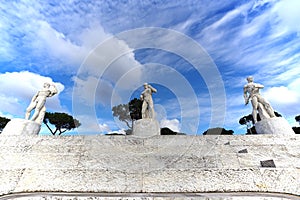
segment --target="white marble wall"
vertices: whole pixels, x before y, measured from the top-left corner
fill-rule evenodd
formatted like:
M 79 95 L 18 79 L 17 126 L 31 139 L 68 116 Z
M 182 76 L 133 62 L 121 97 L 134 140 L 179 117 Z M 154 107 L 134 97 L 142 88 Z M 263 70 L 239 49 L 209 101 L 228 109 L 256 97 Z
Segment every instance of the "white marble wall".
M 182 135 L 170 136 L 156 136 L 148 138 L 139 138 L 132 136 L 106 136 L 102 135 L 86 136 L 28 136 L 0 135 L 0 200 L 2 195 L 33 192 L 64 192 L 123 193 L 127 194 L 136 193 L 159 193 L 168 194 L 172 193 L 183 194 L 214 192 L 270 192 L 300 195 L 300 135 L 294 135 L 210 136 L 186 136 Z M 267 168 L 261 166 L 260 161 L 273 160 L 276 167 Z

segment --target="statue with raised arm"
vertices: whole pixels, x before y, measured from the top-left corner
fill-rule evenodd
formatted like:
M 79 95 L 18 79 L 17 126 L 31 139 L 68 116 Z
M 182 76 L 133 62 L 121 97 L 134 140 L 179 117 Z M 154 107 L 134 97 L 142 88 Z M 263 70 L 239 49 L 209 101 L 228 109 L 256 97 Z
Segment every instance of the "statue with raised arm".
M 244 87 L 244 93 L 245 105 L 247 105 L 251 99 L 252 107 L 253 107 L 252 114 L 254 121 L 255 124 L 257 121 L 257 113 L 259 113 L 262 119 L 275 117 L 274 111 L 270 104 L 263 98 L 259 92 L 259 90 L 264 88 L 264 86 L 260 84 L 256 83 L 253 82 L 253 77 L 251 76 L 247 77 L 247 83 Z
M 58 93 L 56 86 L 54 84 L 44 83 L 43 88 L 36 93 L 33 97 L 30 103 L 26 110 L 25 119 L 34 121 L 40 124 L 42 123 L 46 110 L 45 104 L 46 100 L 47 97 L 51 97 Z M 31 118 L 30 117 L 31 112 L 34 108 L 35 110 Z
M 155 93 L 158 91 L 149 84 L 148 83 L 144 83 L 144 91 L 142 92 L 140 97 L 143 102 L 142 107 L 142 119 L 149 118 L 155 118 L 154 104 L 153 103 L 152 95 L 153 91 Z
M 155 119 L 155 114 L 153 101 L 152 97 L 152 93 L 156 93 L 157 91 L 156 89 L 149 84 L 148 83 L 144 83 L 144 89 L 140 96 L 140 98 L 142 101 L 142 111 L 141 109 L 142 119 L 136 120 L 133 126 L 132 134 L 139 137 L 148 137 L 158 135 L 160 135 L 160 126 L 159 122 Z

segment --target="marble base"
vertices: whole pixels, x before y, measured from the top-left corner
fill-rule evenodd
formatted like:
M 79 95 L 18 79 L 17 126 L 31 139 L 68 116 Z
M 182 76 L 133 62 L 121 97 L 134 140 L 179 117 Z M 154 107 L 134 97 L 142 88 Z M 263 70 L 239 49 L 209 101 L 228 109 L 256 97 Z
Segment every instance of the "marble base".
M 295 133 L 287 121 L 282 117 L 273 117 L 275 118 L 264 119 L 260 121 L 255 124 L 255 127 L 257 134 L 295 134 Z
M 41 126 L 39 123 L 29 120 L 24 119 L 20 119 L 16 118 L 17 119 L 13 119 L 7 123 L 1 134 L 2 135 L 38 135 L 41 128 Z
M 141 119 L 136 121 L 133 127 L 133 132 L 132 132 L 134 136 L 144 137 L 148 137 L 158 135 L 160 135 L 160 126 L 158 121 L 154 119 Z

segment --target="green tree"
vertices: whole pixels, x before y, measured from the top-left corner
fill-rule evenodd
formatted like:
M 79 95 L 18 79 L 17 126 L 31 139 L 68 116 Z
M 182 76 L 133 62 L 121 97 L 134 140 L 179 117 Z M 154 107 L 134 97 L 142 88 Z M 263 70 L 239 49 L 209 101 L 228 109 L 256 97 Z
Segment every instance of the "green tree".
M 244 116 L 241 118 L 240 117 L 239 123 L 242 125 L 246 125 L 247 129 L 247 133 L 245 134 L 256 134 L 256 131 L 254 125 L 253 127 L 254 121 L 252 114 L 248 114 L 250 115 Z M 260 120 L 259 114 L 258 116 L 257 114 L 257 119 Z
M 132 120 L 135 120 L 142 119 L 142 113 L 141 113 L 143 101 L 139 99 L 135 98 L 133 99 L 129 102 L 129 109 L 130 115 Z
M 242 125 L 246 125 L 247 127 L 247 133 L 245 134 L 257 134 L 254 124 L 254 120 L 252 114 L 248 114 L 250 115 L 244 116 L 241 118 L 240 117 L 239 123 Z M 279 113 L 275 111 L 274 112 L 275 116 L 277 117 L 281 117 L 283 116 Z M 257 120 L 260 121 L 261 119 L 259 113 L 257 115 Z
M 1 133 L 6 125 L 10 120 L 10 119 L 4 117 L 0 117 L 0 133 Z
M 300 134 L 300 127 L 292 127 L 292 128 L 295 133 L 296 134 Z M 295 116 L 295 121 L 299 123 L 300 125 L 300 115 L 296 115 L 298 116 Z
M 300 127 L 292 127 L 292 128 L 295 133 L 296 134 L 300 134 Z
M 300 125 L 300 115 L 296 116 L 295 117 L 296 123 L 297 121 Z
M 216 127 L 218 128 L 211 128 L 204 132 L 203 131 L 203 135 L 233 135 L 234 131 L 232 130 L 225 130 L 227 129 Z
M 52 134 L 52 135 L 56 135 L 58 132 L 58 135 L 60 135 L 65 132 L 79 127 L 81 124 L 78 120 L 69 115 L 65 113 L 59 113 L 55 112 L 55 113 L 46 112 L 45 115 L 43 122 L 48 128 Z M 49 123 L 55 126 L 55 130 L 52 130 L 48 123 Z
M 128 128 L 131 129 L 132 129 L 132 120 L 130 114 L 129 108 L 129 104 L 120 104 L 116 106 L 115 105 L 112 109 L 113 113 L 113 116 L 118 118 L 120 121 L 125 122 Z
M 134 120 L 137 120 L 142 118 L 141 116 L 142 102 L 140 99 L 134 98 L 127 104 L 120 104 L 112 108 L 113 116 L 118 118 L 118 119 L 126 124 L 128 128 L 129 129 L 125 131 L 127 135 L 131 134 Z

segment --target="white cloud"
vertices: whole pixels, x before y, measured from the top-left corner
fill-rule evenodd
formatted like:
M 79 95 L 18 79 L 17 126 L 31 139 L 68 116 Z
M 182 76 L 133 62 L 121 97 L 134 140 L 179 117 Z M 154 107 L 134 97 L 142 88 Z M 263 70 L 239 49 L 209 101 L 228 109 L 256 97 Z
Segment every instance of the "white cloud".
M 296 0 L 281 0 L 275 5 L 273 11 L 277 14 L 281 24 L 279 24 L 283 27 L 287 28 L 289 31 L 296 32 L 300 33 L 300 25 L 299 21 L 300 15 L 299 8 L 300 10 L 300 1 Z
M 104 33 L 100 25 L 86 30 L 81 34 L 82 44 L 90 46 L 98 40 L 97 47 L 90 51 L 78 70 L 76 75 L 73 79 L 75 83 L 73 96 L 76 96 L 75 101 L 80 101 L 89 104 L 93 103 L 105 105 L 110 105 L 112 97 L 112 93 L 116 90 L 115 94 L 123 90 L 130 91 L 137 86 L 137 83 L 141 82 L 143 75 L 142 70 L 142 66 L 135 58 L 134 49 L 130 48 L 125 41 L 122 40 Z M 105 41 L 99 43 L 98 35 L 105 37 L 111 36 Z M 123 101 L 129 99 L 122 99 Z M 122 80 L 122 82 L 118 81 Z
M 225 14 L 222 18 L 211 25 L 210 28 L 214 29 L 218 29 L 221 26 L 228 25 L 228 23 L 229 23 L 235 18 L 239 15 L 243 14 L 248 8 L 249 10 L 250 4 L 250 3 L 246 4 L 245 4 L 234 9 Z
M 105 123 L 103 124 L 99 124 L 99 128 L 100 132 L 107 132 L 105 133 L 110 132 L 111 132 L 111 131 L 110 127 L 106 124 Z
M 43 21 L 39 20 L 36 25 L 37 30 L 36 35 L 37 37 L 33 42 L 34 47 L 36 48 L 35 51 L 41 51 L 48 54 L 52 57 L 56 59 L 59 59 L 62 63 L 74 65 L 78 66 L 83 61 L 84 57 L 88 54 L 89 50 L 87 48 L 75 45 L 69 40 L 65 37 L 63 33 L 59 32 L 53 28 L 50 24 L 45 21 Z
M 287 87 L 283 86 L 279 86 L 281 87 L 273 87 L 269 89 L 264 93 L 267 99 L 272 102 L 278 105 L 283 104 L 292 104 L 296 103 L 300 101 L 300 96 L 297 92 L 292 90 Z
M 106 131 L 106 130 L 110 131 L 110 129 L 107 124 L 99 124 L 97 118 L 89 115 L 75 115 L 74 117 L 79 120 L 79 122 L 82 124 L 76 130 L 77 133 L 82 135 L 87 134 L 98 134 L 102 132 L 102 131 Z
M 115 133 L 119 134 L 126 135 L 126 133 L 124 129 L 122 129 L 115 131 L 111 131 L 106 134 L 115 134 Z
M 117 133 L 121 133 L 119 134 L 125 133 L 124 129 L 120 129 L 120 127 L 118 127 L 114 121 L 111 121 L 103 119 L 97 118 L 96 116 L 86 115 L 75 115 L 77 116 L 73 116 L 80 121 L 81 125 L 81 126 L 76 129 L 75 130 L 76 133 L 81 135 L 92 134 L 102 134 Z
M 170 129 L 175 132 L 180 132 L 180 123 L 178 119 L 171 119 L 173 120 L 166 119 L 162 119 L 160 122 L 160 127 L 162 128 L 166 127 Z
M 60 82 L 55 82 L 49 77 L 45 77 L 38 74 L 33 73 L 26 71 L 19 72 L 8 72 L 0 75 L 0 97 L 1 101 L 0 108 L 1 112 L 16 116 L 24 116 L 26 107 L 29 105 L 31 99 L 36 92 L 43 87 L 43 83 L 47 82 L 55 84 L 59 92 L 58 94 L 54 96 L 47 99 L 46 105 L 47 109 L 58 111 L 63 110 L 59 99 L 59 93 L 64 90 L 64 86 Z

